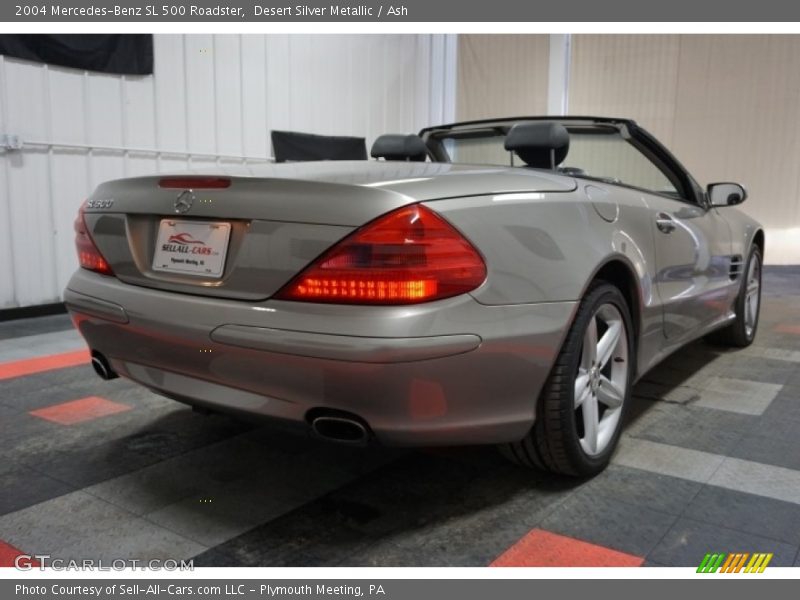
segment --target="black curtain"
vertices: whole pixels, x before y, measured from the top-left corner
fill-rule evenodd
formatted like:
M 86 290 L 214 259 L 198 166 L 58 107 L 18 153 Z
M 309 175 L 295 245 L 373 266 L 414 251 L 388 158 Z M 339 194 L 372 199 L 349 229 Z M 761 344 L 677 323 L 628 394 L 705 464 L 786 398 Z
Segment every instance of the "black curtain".
M 151 34 L 51 34 L 0 34 L 0 54 L 23 59 L 55 65 L 99 72 L 128 75 L 148 75 L 153 73 L 153 39 Z
M 342 136 L 326 136 L 297 132 L 273 130 L 271 134 L 272 145 L 276 162 L 295 161 L 336 160 L 363 160 L 367 158 L 365 138 Z

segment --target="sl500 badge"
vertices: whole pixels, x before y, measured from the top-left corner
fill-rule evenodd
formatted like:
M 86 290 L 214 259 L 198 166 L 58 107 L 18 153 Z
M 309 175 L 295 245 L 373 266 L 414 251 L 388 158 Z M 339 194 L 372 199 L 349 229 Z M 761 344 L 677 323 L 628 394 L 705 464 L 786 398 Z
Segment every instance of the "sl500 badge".
M 115 199 L 111 199 L 104 199 L 88 200 L 86 206 L 90 209 L 107 209 L 112 207 Z

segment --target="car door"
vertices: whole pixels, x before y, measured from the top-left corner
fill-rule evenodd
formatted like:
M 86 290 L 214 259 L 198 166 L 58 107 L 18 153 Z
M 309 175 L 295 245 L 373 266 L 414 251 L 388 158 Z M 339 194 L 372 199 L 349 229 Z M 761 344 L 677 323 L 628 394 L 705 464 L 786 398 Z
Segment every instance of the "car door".
M 638 127 L 634 137 L 628 129 L 594 128 L 570 129 L 570 146 L 565 165 L 580 168 L 584 175 L 626 187 L 639 194 L 649 210 L 649 231 L 636 232 L 652 243 L 655 257 L 653 272 L 657 291 L 662 303 L 664 336 L 670 340 L 692 337 L 699 328 L 712 321 L 723 317 L 730 309 L 731 290 L 736 286 L 730 277 L 731 234 L 727 223 L 714 208 L 707 208 L 702 191 L 676 159 L 654 138 Z
M 731 240 L 729 226 L 714 208 L 709 209 L 689 202 L 647 193 L 645 200 L 650 208 L 656 260 L 655 281 L 663 309 L 664 334 L 667 339 L 677 340 L 683 337 L 693 337 L 699 328 L 723 317 L 730 309 L 731 290 L 735 287 L 731 277 Z

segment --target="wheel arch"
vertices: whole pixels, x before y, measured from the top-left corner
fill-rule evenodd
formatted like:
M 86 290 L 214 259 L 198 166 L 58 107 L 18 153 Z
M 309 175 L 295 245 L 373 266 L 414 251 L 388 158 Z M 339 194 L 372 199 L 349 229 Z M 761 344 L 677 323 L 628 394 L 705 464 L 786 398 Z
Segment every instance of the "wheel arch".
M 612 284 L 620 290 L 628 305 L 633 326 L 634 348 L 631 357 L 637 357 L 640 343 L 640 336 L 642 331 L 643 299 L 642 289 L 635 268 L 627 257 L 623 255 L 612 255 L 599 265 L 598 265 L 582 290 L 581 297 L 583 297 L 590 286 L 595 282 L 601 280 Z M 634 375 L 638 370 L 638 360 L 635 366 Z
M 762 259 L 763 260 L 765 249 L 765 235 L 763 229 L 759 228 L 753 236 L 752 243 L 753 244 L 759 247 Z

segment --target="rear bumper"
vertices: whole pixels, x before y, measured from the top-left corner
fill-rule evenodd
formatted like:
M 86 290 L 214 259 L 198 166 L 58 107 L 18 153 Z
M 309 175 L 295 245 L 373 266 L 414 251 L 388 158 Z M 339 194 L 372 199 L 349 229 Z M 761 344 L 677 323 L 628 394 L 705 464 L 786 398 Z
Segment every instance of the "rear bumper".
M 310 409 L 328 408 L 351 412 L 367 421 L 379 442 L 391 445 L 432 445 L 498 443 L 521 439 L 533 423 L 536 399 L 554 360 L 575 307 L 573 302 L 485 307 L 468 295 L 412 307 L 360 307 L 269 301 L 255 304 L 159 291 L 127 284 L 79 269 L 65 291 L 64 300 L 88 346 L 106 356 L 119 374 L 167 395 L 204 406 L 303 423 Z

